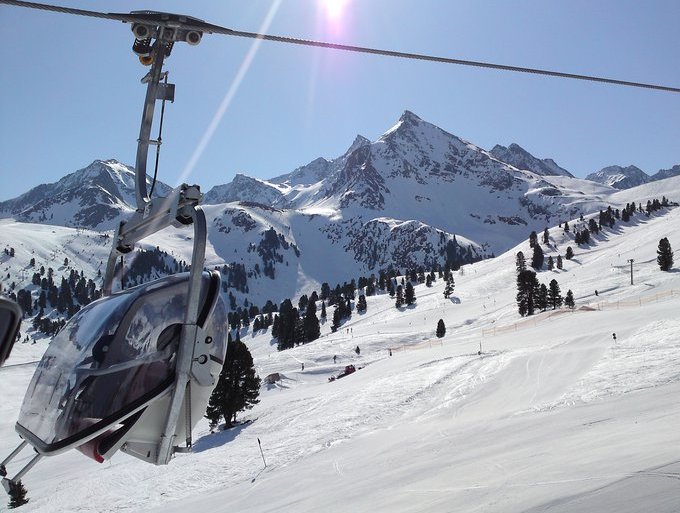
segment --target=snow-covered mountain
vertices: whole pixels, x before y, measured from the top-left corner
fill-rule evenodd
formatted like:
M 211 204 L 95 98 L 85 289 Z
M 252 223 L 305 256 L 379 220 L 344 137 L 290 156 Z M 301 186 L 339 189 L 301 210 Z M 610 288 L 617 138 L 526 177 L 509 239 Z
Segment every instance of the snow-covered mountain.
M 394 126 L 373 143 L 360 135 L 342 156 L 331 160 L 320 158 L 290 173 L 268 181 L 258 180 L 256 186 L 242 187 L 242 176 L 224 188 L 251 193 L 228 196 L 235 199 L 325 216 L 331 220 L 361 219 L 368 221 L 378 217 L 400 221 L 417 220 L 436 229 L 466 237 L 491 252 L 502 251 L 524 236 L 527 229 L 541 229 L 546 223 L 575 215 L 585 209 L 598 208 L 602 205 L 585 205 L 596 198 L 572 193 L 577 188 L 551 182 L 549 177 L 508 164 L 490 153 L 435 126 L 406 111 Z M 569 178 L 568 173 L 532 157 L 535 162 L 541 162 L 543 174 L 550 167 L 553 173 Z M 263 201 L 262 188 L 268 191 L 277 191 Z M 212 204 L 220 197 L 212 191 L 208 195 Z
M 115 160 L 96 160 L 88 166 L 64 177 L 55 183 L 40 185 L 20 196 L 0 203 L 0 217 L 12 217 L 19 221 L 64 226 L 71 226 L 102 230 L 113 229 L 123 217 L 135 210 L 135 194 L 134 169 Z M 154 194 L 166 196 L 172 188 L 157 180 Z M 147 188 L 151 187 L 151 181 L 147 177 Z
M 333 159 L 319 158 L 290 172 L 265 181 L 238 174 L 231 183 L 214 187 L 204 197 L 209 229 L 208 265 L 236 270 L 245 276 L 234 291 L 239 303 L 246 299 L 259 305 L 317 290 L 324 281 L 332 285 L 391 266 L 402 269 L 448 262 L 468 263 L 502 253 L 527 237 L 529 233 L 610 206 L 610 196 L 618 189 L 575 178 L 548 159 L 537 159 L 516 145 L 489 152 L 405 111 L 394 126 L 373 142 L 359 135 L 342 155 Z M 18 198 L 0 204 L 3 214 L 27 222 L 110 229 L 134 206 L 134 178 L 132 169 L 115 161 L 97 162 L 53 184 L 38 187 Z M 156 245 L 174 247 L 176 260 L 190 261 L 184 232 L 174 232 L 170 237 L 154 239 Z M 169 187 L 157 183 L 157 192 L 167 194 Z
M 214 204 L 246 201 L 260 203 L 267 205 L 276 204 L 280 202 L 283 196 L 283 192 L 266 181 L 255 179 L 242 174 L 236 174 L 231 183 L 215 186 L 206 193 L 203 200 L 205 204 Z
M 304 166 L 298 168 L 291 172 L 271 179 L 270 182 L 278 184 L 284 184 L 291 187 L 300 186 L 309 186 L 322 181 L 339 169 L 353 152 L 358 149 L 371 144 L 370 140 L 361 135 L 357 135 L 355 139 L 346 152 L 340 158 L 329 160 L 321 157 Z
M 671 512 L 680 510 L 677 484 L 680 467 L 671 449 L 680 445 L 680 346 L 679 339 L 680 273 L 660 271 L 655 259 L 658 240 L 666 236 L 674 246 L 680 242 L 680 208 L 623 220 L 593 236 L 589 245 L 576 246 L 573 233 L 556 226 L 549 227 L 549 244 L 541 243 L 547 256 L 563 255 L 569 245 L 577 254 L 560 269 L 538 271 L 537 278 L 543 285 L 555 278 L 563 294 L 572 289 L 577 308 L 549 310 L 530 317 L 520 318 L 515 301 L 515 254 L 531 251 L 525 239 L 496 258 L 466 266 L 456 273 L 453 297 L 445 300 L 443 280 L 415 286 L 415 306 L 398 309 L 387 293 L 368 297 L 366 313 L 355 313 L 333 334 L 329 321 L 321 325 L 321 339 L 277 353 L 269 330 L 242 329 L 240 336 L 251 352 L 260 378 L 277 372 L 281 381 L 262 385 L 259 405 L 237 417 L 245 422 L 229 430 L 212 433 L 205 418 L 198 422 L 192 454 L 179 454 L 165 467 L 154 467 L 120 453 L 101 465 L 75 451 L 43 459 L 23 478 L 30 500 L 20 511 L 46 513 L 68 511 L 90 512 L 141 511 L 170 513 L 190 511 L 402 512 L 518 512 L 599 513 Z M 36 344 L 18 342 L 7 365 L 0 370 L 4 401 L 0 401 L 0 459 L 20 442 L 14 429 L 24 392 L 48 341 L 40 338 Z M 54 249 L 65 245 L 73 258 L 83 249 L 100 259 L 95 238 L 75 237 L 76 229 L 37 226 L 35 234 L 24 225 L 2 220 L 0 230 L 4 240 L 17 239 L 16 257 L 2 259 L 3 266 L 27 266 L 33 236 L 39 259 L 50 258 Z M 680 177 L 617 192 L 608 198 L 614 207 L 666 195 L 677 200 L 680 190 Z M 187 238 L 169 232 L 160 234 L 157 243 L 176 247 Z M 334 383 L 327 380 L 352 363 L 358 371 Z M 292 222 L 292 236 L 311 220 L 301 215 Z M 434 335 L 440 318 L 447 328 L 442 339 Z M 28 462 L 27 456 L 12 463 L 11 473 Z M 220 210 L 232 206 L 207 206 L 215 220 Z M 634 260 L 635 284 L 630 285 L 630 260 Z M 262 207 L 249 207 L 255 221 Z M 593 191 L 613 190 L 593 183 Z M 336 262 L 318 262 L 331 268 Z
M 661 180 L 672 177 L 676 176 L 680 176 L 680 164 L 678 164 L 673 166 L 669 169 L 662 169 L 658 171 L 658 172 L 651 176 L 651 181 Z
M 649 175 L 633 165 L 625 167 L 615 165 L 604 168 L 597 172 L 589 174 L 585 179 L 613 187 L 617 189 L 626 189 L 647 183 L 651 180 Z
M 359 135 L 345 153 L 334 159 L 319 158 L 291 172 L 269 180 L 252 179 L 240 174 L 229 184 L 213 188 L 206 196 L 212 243 L 215 250 L 211 262 L 243 265 L 248 275 L 248 292 L 254 300 L 274 299 L 310 291 L 324 281 L 341 282 L 355 275 L 368 275 L 391 265 L 402 268 L 455 260 L 470 262 L 501 252 L 527 237 L 530 232 L 607 206 L 606 196 L 616 189 L 595 186 L 567 175 L 545 176 L 503 162 L 486 151 L 437 127 L 406 110 L 394 126 L 374 142 Z M 281 244 L 281 248 L 261 249 L 273 243 Z
M 563 176 L 574 177 L 570 172 L 556 164 L 554 160 L 549 158 L 541 159 L 535 157 L 516 143 L 512 143 L 509 147 L 498 145 L 494 146 L 490 151 L 492 155 L 502 161 L 512 165 L 520 169 L 526 169 L 538 175 L 547 176 Z

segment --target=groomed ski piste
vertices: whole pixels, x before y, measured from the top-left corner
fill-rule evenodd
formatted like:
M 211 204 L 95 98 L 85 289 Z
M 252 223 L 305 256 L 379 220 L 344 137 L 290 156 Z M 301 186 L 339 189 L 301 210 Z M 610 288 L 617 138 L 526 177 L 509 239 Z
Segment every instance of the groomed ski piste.
M 151 511 L 167 513 L 191 511 L 298 512 L 453 512 L 670 512 L 680 510 L 680 296 L 680 207 L 641 217 L 592 237 L 590 245 L 578 247 L 560 227 L 550 228 L 550 247 L 543 245 L 545 256 L 563 254 L 570 244 L 576 257 L 563 261 L 564 269 L 537 273 L 541 284 L 556 278 L 564 295 L 571 288 L 577 305 L 573 311 L 564 308 L 520 318 L 515 302 L 515 254 L 521 250 L 530 259 L 529 241 L 496 258 L 467 266 L 455 274 L 454 296 L 445 300 L 441 278 L 431 287 L 416 285 L 416 305 L 398 310 L 388 295 L 368 297 L 368 312 L 354 315 L 334 334 L 330 332 L 331 307 L 319 341 L 278 353 L 269 333 L 242 332 L 261 378 L 278 371 L 282 381 L 262 387 L 259 405 L 238 417 L 246 423 L 212 435 L 204 418 L 194 432 L 194 454 L 179 454 L 167 467 L 153 467 L 121 454 L 100 466 L 76 452 L 42 460 L 24 480 L 31 501 L 18 511 Z M 0 406 L 0 456 L 4 457 L 19 441 L 13 427 L 27 385 L 46 343 L 19 344 L 0 374 L 3 396 Z M 614 195 L 622 202 L 665 196 L 677 201 L 674 179 Z M 677 252 L 673 271 L 661 272 L 655 260 L 660 238 L 667 237 Z M 327 379 L 351 363 L 358 371 L 332 383 Z M 438 319 L 444 319 L 447 334 L 440 339 L 434 335 Z M 630 258 L 633 262 L 634 285 L 630 284 Z M 260 439 L 267 468 L 257 445 Z M 29 461 L 26 453 L 15 465 Z

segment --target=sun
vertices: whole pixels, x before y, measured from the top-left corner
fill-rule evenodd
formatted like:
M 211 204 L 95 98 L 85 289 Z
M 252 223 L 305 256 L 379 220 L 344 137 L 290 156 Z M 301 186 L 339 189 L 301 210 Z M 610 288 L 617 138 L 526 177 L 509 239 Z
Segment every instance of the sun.
M 337 20 L 341 17 L 348 2 L 348 0 L 319 0 L 322 6 L 325 10 L 328 17 L 333 20 Z

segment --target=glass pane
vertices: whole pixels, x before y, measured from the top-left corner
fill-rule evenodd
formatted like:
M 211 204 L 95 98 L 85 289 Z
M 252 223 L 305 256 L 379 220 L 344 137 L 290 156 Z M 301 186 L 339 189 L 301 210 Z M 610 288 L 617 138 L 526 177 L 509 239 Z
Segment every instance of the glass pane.
M 66 436 L 57 429 L 58 424 L 63 424 L 68 413 L 65 409 L 68 404 L 69 394 L 82 385 L 78 380 L 75 368 L 93 363 L 92 346 L 104 337 L 113 335 L 131 299 L 129 293 L 106 298 L 90 304 L 75 315 L 60 331 L 51 342 L 36 370 L 25 396 L 18 422 L 47 444 L 62 440 Z
M 0 297 L 0 367 L 4 362 L 8 358 L 15 341 L 19 311 L 18 306 L 10 301 Z

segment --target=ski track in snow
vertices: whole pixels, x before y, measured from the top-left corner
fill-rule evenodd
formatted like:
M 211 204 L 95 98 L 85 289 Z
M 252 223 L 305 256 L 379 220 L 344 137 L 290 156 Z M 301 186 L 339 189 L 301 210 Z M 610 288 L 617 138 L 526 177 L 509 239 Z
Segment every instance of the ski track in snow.
M 610 395 L 619 395 L 680 381 L 680 366 L 667 365 L 669 361 L 680 361 L 680 321 L 673 319 L 652 322 L 639 329 L 633 334 L 612 344 L 603 357 L 573 388 L 557 401 L 537 407 L 537 411 L 548 410 L 581 402 L 585 403 L 597 400 Z

